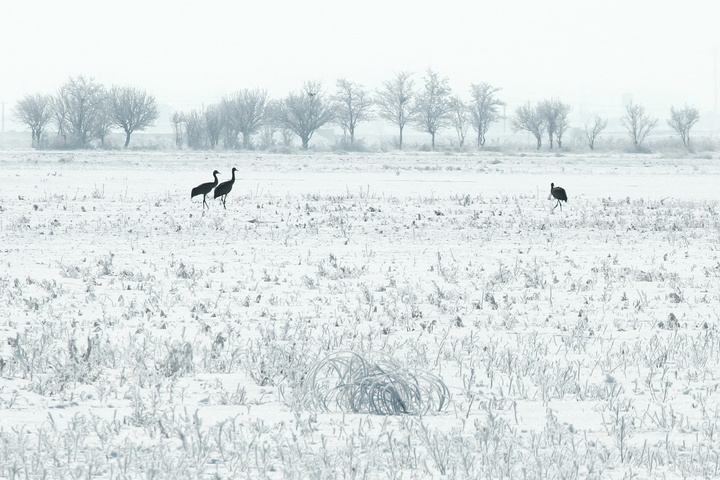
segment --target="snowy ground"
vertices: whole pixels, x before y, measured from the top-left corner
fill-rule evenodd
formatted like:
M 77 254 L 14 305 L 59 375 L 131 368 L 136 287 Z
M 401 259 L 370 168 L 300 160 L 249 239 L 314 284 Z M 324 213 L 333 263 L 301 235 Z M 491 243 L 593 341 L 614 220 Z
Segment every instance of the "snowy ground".
M 0 152 L 0 478 L 437 478 L 714 478 L 720 475 L 720 251 L 720 162 L 718 158 L 667 159 L 656 156 L 529 156 L 420 154 L 282 155 L 184 153 Z M 441 411 L 389 416 L 341 411 L 341 404 L 319 412 L 301 395 L 309 366 L 335 352 L 383 353 L 417 376 L 434 375 L 450 390 L 449 402 Z M 208 212 L 188 196 L 192 186 L 211 180 L 215 168 L 226 181 L 233 165 L 240 171 L 226 211 L 214 200 Z M 548 196 L 550 181 L 567 188 L 570 202 L 554 212 Z

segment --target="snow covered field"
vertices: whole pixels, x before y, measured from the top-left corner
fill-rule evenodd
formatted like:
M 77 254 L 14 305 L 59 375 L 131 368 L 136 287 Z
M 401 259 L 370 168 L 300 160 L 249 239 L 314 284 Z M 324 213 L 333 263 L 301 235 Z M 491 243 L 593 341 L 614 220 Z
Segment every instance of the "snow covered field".
M 0 160 L 0 478 L 440 478 L 715 478 L 720 476 L 720 158 L 673 159 L 641 155 L 361 154 L 270 155 L 260 154 L 5 151 Z M 416 398 L 412 404 L 431 407 L 421 414 L 382 415 L 347 411 L 345 402 L 309 402 L 308 369 L 330 354 L 382 355 L 419 379 L 435 378 L 448 389 L 446 398 Z M 215 168 L 226 181 L 233 165 L 240 170 L 224 211 L 217 200 L 204 212 L 199 198 L 189 199 L 192 186 L 211 180 Z M 551 181 L 566 188 L 570 201 L 554 211 L 548 196 Z

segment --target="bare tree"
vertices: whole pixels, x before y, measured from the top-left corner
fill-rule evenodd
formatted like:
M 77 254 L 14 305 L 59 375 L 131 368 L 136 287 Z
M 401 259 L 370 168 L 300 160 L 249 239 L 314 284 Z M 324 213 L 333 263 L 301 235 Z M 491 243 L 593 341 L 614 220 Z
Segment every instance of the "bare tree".
M 278 121 L 278 113 L 281 106 L 281 101 L 275 100 L 269 100 L 266 107 L 267 115 L 266 120 L 260 130 L 260 138 L 261 148 L 268 149 L 276 144 L 275 135 L 280 125 Z M 291 143 L 291 133 L 289 136 Z
M 56 143 L 62 137 L 63 141 L 62 145 L 63 147 L 67 146 L 68 117 L 68 108 L 62 97 L 59 95 L 51 98 L 51 104 L 52 116 L 57 128 L 57 132 Z
M 690 142 L 690 130 L 699 120 L 699 112 L 697 108 L 686 105 L 681 109 L 676 110 L 673 105 L 671 108 L 671 116 L 669 120 L 667 120 L 668 125 L 679 134 L 687 151 L 691 151 Z
M 545 129 L 548 135 L 549 143 L 549 148 L 553 149 L 554 136 L 558 135 L 558 146 L 561 147 L 561 136 L 568 127 L 568 116 L 571 110 L 570 106 L 562 102 L 558 99 L 543 100 L 539 105 L 539 111 L 544 118 Z
M 280 126 L 280 133 L 282 138 L 282 142 L 283 146 L 288 147 L 292 145 L 293 136 L 294 132 L 290 129 L 284 126 Z
M 630 103 L 626 108 L 626 113 L 621 122 L 627 130 L 629 136 L 633 142 L 634 147 L 638 149 L 646 137 L 658 124 L 658 120 L 650 117 L 645 111 L 644 107 Z
M 336 113 L 332 104 L 326 99 L 320 82 L 310 81 L 304 84 L 303 90 L 289 94 L 283 101 L 278 113 L 278 120 L 280 124 L 300 137 L 303 149 L 307 151 L 309 142 L 316 130 L 335 118 Z
M 174 133 L 175 140 L 175 144 L 176 148 L 181 149 L 183 144 L 185 127 L 184 128 L 185 120 L 184 116 L 182 112 L 174 111 L 170 118 L 170 122 Z
M 542 147 L 542 135 L 545 129 L 545 118 L 541 111 L 539 105 L 533 106 L 529 101 L 526 104 L 516 109 L 514 117 L 512 121 L 513 128 L 515 132 L 523 130 L 529 132 L 536 138 L 538 150 Z
M 562 144 L 564 133 L 568 130 L 569 126 L 569 114 L 572 109 L 568 104 L 562 104 L 559 114 L 556 121 L 556 135 L 558 147 L 562 149 Z
M 270 148 L 276 144 L 275 138 L 275 134 L 278 128 L 272 124 L 266 124 L 261 127 L 259 138 L 260 136 L 260 149 L 266 150 Z
M 72 139 L 74 145 L 84 148 L 88 146 L 90 142 L 103 132 L 102 124 L 107 120 L 107 97 L 105 88 L 91 78 L 80 76 L 72 77 L 59 89 L 58 100 L 66 114 L 64 122 Z
M 30 127 L 32 137 L 31 144 L 33 148 L 41 148 L 41 139 L 43 131 L 52 118 L 52 111 L 51 98 L 49 95 L 37 94 L 30 95 L 28 94 L 18 101 L 15 107 L 14 114 L 17 119 Z
M 222 118 L 219 105 L 209 105 L 203 112 L 203 123 L 207 137 L 208 144 L 210 149 L 214 149 L 218 143 L 222 132 Z
M 143 89 L 131 87 L 122 87 L 112 86 L 110 93 L 110 113 L 113 124 L 120 128 L 124 131 L 126 136 L 124 146 L 126 149 L 129 145 L 132 132 L 145 130 L 146 128 L 154 125 L 159 116 L 159 112 L 156 103 L 155 97 L 148 93 Z
M 103 148 L 105 145 L 105 139 L 110 133 L 113 123 L 110 107 L 110 97 L 108 93 L 105 93 L 104 96 L 102 108 L 98 109 L 93 132 L 92 137 L 99 139 Z
M 201 149 L 205 147 L 205 133 L 206 133 L 203 115 L 201 111 L 194 109 L 187 113 L 183 113 L 183 117 L 185 122 L 185 136 L 188 147 L 192 149 Z
M 436 132 L 448 126 L 450 122 L 451 105 L 450 101 L 451 89 L 449 85 L 449 81 L 447 77 L 441 77 L 431 69 L 427 69 L 424 79 L 424 89 L 418 94 L 414 110 L 415 120 L 418 126 L 431 135 L 431 144 L 433 151 L 435 147 Z
M 383 83 L 383 88 L 377 92 L 376 104 L 378 108 L 378 113 L 380 117 L 393 124 L 399 126 L 399 149 L 402 150 L 403 146 L 403 131 L 406 124 L 410 119 L 412 115 L 412 111 L 413 101 L 415 94 L 413 90 L 414 83 L 409 72 L 398 72 L 393 79 Z
M 463 147 L 468 130 L 470 126 L 470 115 L 468 106 L 458 97 L 452 97 L 450 100 L 451 111 L 450 112 L 450 121 L 456 132 L 458 137 L 459 146 Z
M 224 99 L 224 114 L 226 115 L 228 138 L 230 140 L 225 143 L 234 143 L 230 138 L 234 132 L 236 138 L 240 132 L 243 136 L 243 149 L 249 149 L 251 136 L 259 130 L 262 125 L 266 122 L 268 115 L 268 96 L 266 90 L 256 89 L 251 90 L 247 89 L 243 89 Z
M 234 96 L 227 96 L 222 99 L 220 104 L 221 122 L 224 136 L 223 141 L 225 149 L 234 149 L 238 148 L 238 138 L 240 133 L 239 124 L 237 120 L 236 107 Z
M 355 140 L 355 130 L 359 122 L 370 120 L 372 118 L 370 109 L 373 103 L 369 95 L 362 85 L 340 78 L 337 82 L 337 91 L 334 99 L 337 104 L 337 122 L 345 132 L 350 134 L 349 144 L 354 146 Z
M 597 139 L 600 134 L 607 126 L 607 119 L 603 120 L 599 115 L 596 115 L 592 124 L 591 125 L 590 120 L 586 121 L 585 126 L 585 134 L 588 141 L 588 144 L 592 151 L 594 149 L 595 143 Z
M 486 134 L 491 125 L 502 117 L 499 111 L 499 107 L 507 105 L 504 101 L 500 100 L 496 97 L 496 93 L 501 90 L 486 83 L 471 84 L 471 100 L 469 106 L 473 127 L 477 133 L 477 147 L 485 146 Z

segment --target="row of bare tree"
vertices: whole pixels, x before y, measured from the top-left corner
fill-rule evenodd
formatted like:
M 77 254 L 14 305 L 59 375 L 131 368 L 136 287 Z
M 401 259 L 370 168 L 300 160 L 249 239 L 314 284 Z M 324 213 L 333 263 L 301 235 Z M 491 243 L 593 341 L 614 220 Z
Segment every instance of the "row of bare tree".
M 403 149 L 403 132 L 406 125 L 410 124 L 431 135 L 431 142 L 434 149 L 436 132 L 453 126 L 462 147 L 471 125 L 477 134 L 477 146 L 485 145 L 485 136 L 491 124 L 501 118 L 499 108 L 506 104 L 495 96 L 500 89 L 484 83 L 471 85 L 471 100 L 466 102 L 452 95 L 448 79 L 428 69 L 422 83 L 424 87 L 417 92 L 411 73 L 398 72 L 393 79 L 383 83 L 383 87 L 372 93 L 361 85 L 344 79 L 337 80 L 334 92 L 328 94 L 324 91 L 320 82 L 306 82 L 301 90 L 291 93 L 282 100 L 270 100 L 265 90 L 243 90 L 224 97 L 221 102 L 200 110 L 172 113 L 171 122 L 177 147 L 187 146 L 191 148 L 214 148 L 222 141 L 224 148 L 237 148 L 242 135 L 242 148 L 250 148 L 253 135 L 259 139 L 261 149 L 271 146 L 278 132 L 284 144 L 289 144 L 295 134 L 301 139 L 303 149 L 307 149 L 309 141 L 317 130 L 328 123 L 340 126 L 344 133 L 344 140 L 349 147 L 355 145 L 355 135 L 358 124 L 379 118 L 399 127 L 398 148 Z
M 154 124 L 159 114 L 154 96 L 139 88 L 114 86 L 109 89 L 91 78 L 77 76 L 69 79 L 58 91 L 56 95 L 36 94 L 28 94 L 18 101 L 14 111 L 16 117 L 31 128 L 33 147 L 38 148 L 42 146 L 43 134 L 48 126 L 53 123 L 56 128 L 56 145 L 73 148 L 87 148 L 95 139 L 103 143 L 113 127 L 122 129 L 126 135 L 125 148 L 129 145 L 132 132 L 141 131 Z
M 529 102 L 517 109 L 512 122 L 515 131 L 527 131 L 535 137 L 538 151 L 542 145 L 542 137 L 545 132 L 548 136 L 550 149 L 553 149 L 553 138 L 556 138 L 558 147 L 562 148 L 562 136 L 569 127 L 568 116 L 572 107 L 556 99 L 541 101 L 534 105 Z M 624 116 L 620 119 L 621 123 L 625 128 L 635 149 L 639 149 L 641 145 L 650 132 L 657 127 L 659 120 L 647 114 L 644 107 L 632 103 L 626 106 Z M 686 105 L 681 110 L 671 106 L 671 114 L 666 123 L 679 134 L 686 149 L 690 150 L 690 130 L 698 122 L 700 117 L 697 108 Z M 588 120 L 585 124 L 585 135 L 590 149 L 594 150 L 596 141 L 601 132 L 607 127 L 607 120 L 597 115 L 592 121 Z
M 274 145 L 278 134 L 287 146 L 295 135 L 300 138 L 303 149 L 307 149 L 313 134 L 324 125 L 332 124 L 342 127 L 345 143 L 352 148 L 358 124 L 380 118 L 399 129 L 397 147 L 402 150 L 404 128 L 409 124 L 430 135 L 433 150 L 437 132 L 452 127 L 462 147 L 471 127 L 476 133 L 475 142 L 478 147 L 484 146 L 489 127 L 503 117 L 500 109 L 507 104 L 496 96 L 501 89 L 485 83 L 471 84 L 469 101 L 452 94 L 448 79 L 429 69 L 422 78 L 422 86 L 417 90 L 412 73 L 400 72 L 374 92 L 346 79 L 337 79 L 334 92 L 326 93 L 319 81 L 304 82 L 303 88 L 279 100 L 270 99 L 263 89 L 245 89 L 226 96 L 218 103 L 199 110 L 177 111 L 171 115 L 170 122 L 174 132 L 176 146 L 197 149 L 222 147 L 230 149 L 253 147 L 253 137 L 262 149 Z M 41 94 L 27 95 L 16 104 L 15 116 L 31 128 L 33 146 L 40 147 L 43 133 L 49 124 L 55 124 L 58 143 L 63 146 L 84 148 L 97 139 L 102 143 L 113 126 L 125 131 L 125 147 L 129 146 L 131 134 L 153 125 L 159 116 L 155 98 L 142 89 L 129 87 L 106 88 L 92 79 L 79 76 L 70 78 L 54 96 Z M 542 137 L 547 135 L 550 149 L 562 147 L 564 135 L 569 128 L 570 105 L 554 98 L 533 103 L 529 102 L 517 108 L 511 120 L 514 131 L 527 131 L 535 137 L 538 150 L 542 145 Z M 630 104 L 621 121 L 635 147 L 639 148 L 646 137 L 658 124 L 658 120 L 650 117 L 642 106 Z M 690 149 L 690 129 L 699 119 L 698 109 L 686 105 L 681 109 L 672 108 L 668 125 L 678 132 L 686 148 Z M 589 148 L 594 149 L 596 140 L 607 125 L 607 120 L 598 116 L 584 125 Z
M 290 144 L 294 134 L 300 138 L 303 149 L 307 149 L 313 134 L 324 125 L 333 124 L 341 127 L 348 146 L 354 145 L 357 124 L 380 118 L 399 127 L 398 148 L 403 149 L 403 132 L 406 125 L 412 125 L 430 134 L 434 149 L 436 132 L 451 127 L 455 128 L 461 147 L 471 126 L 477 134 L 477 146 L 483 146 L 488 128 L 501 117 L 499 108 L 506 104 L 495 96 L 500 89 L 484 83 L 470 85 L 471 100 L 467 102 L 452 94 L 448 79 L 429 69 L 423 79 L 423 88 L 416 91 L 412 74 L 405 72 L 398 73 L 374 93 L 361 85 L 344 79 L 337 80 L 334 93 L 325 92 L 320 82 L 308 81 L 297 91 L 280 100 L 271 100 L 263 89 L 245 89 L 224 97 L 221 102 L 199 110 L 173 112 L 170 119 L 177 147 L 214 148 L 221 144 L 226 148 L 251 148 L 251 138 L 258 137 L 262 148 L 273 144 L 278 132 L 284 144 Z M 98 139 L 102 143 L 112 127 L 121 128 L 126 134 L 125 147 L 129 145 L 131 134 L 153 125 L 159 116 L 155 97 L 138 88 L 122 87 L 107 88 L 90 78 L 79 76 L 70 78 L 55 95 L 34 94 L 23 97 L 15 106 L 15 116 L 31 129 L 33 147 L 41 147 L 44 132 L 51 123 L 56 127 L 56 146 L 85 148 Z

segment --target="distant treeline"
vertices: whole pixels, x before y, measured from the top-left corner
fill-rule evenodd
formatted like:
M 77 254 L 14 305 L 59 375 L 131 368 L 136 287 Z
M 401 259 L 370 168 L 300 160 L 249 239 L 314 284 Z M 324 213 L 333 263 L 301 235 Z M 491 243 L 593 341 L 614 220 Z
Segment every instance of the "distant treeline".
M 402 151 L 404 128 L 409 125 L 430 135 L 430 149 L 436 149 L 436 133 L 445 130 L 452 131 L 460 148 L 464 147 L 468 137 L 476 147 L 485 147 L 488 128 L 503 118 L 502 109 L 506 104 L 499 96 L 500 88 L 484 83 L 471 84 L 469 100 L 453 94 L 448 79 L 428 68 L 417 87 L 412 73 L 400 72 L 373 91 L 345 79 L 337 80 L 333 91 L 328 93 L 318 81 L 306 81 L 300 90 L 290 93 L 284 99 L 271 99 L 264 89 L 244 89 L 225 96 L 219 103 L 197 110 L 173 112 L 169 119 L 176 148 L 207 149 L 268 149 L 278 145 L 291 146 L 295 137 L 299 138 L 303 149 L 307 149 L 314 133 L 326 124 L 338 126 L 343 130 L 342 144 L 349 150 L 356 149 L 356 128 L 361 123 L 380 119 L 398 128 L 394 146 Z M 87 148 L 105 145 L 106 138 L 114 128 L 125 133 L 124 147 L 130 146 L 131 134 L 157 124 L 159 113 L 155 96 L 140 88 L 112 86 L 108 88 L 91 78 L 79 76 L 70 78 L 55 95 L 27 94 L 14 107 L 14 115 L 31 129 L 33 148 Z M 509 118 L 514 132 L 525 131 L 534 137 L 537 150 L 541 149 L 543 138 L 547 138 L 549 149 L 562 148 L 572 107 L 555 97 L 519 106 Z M 620 120 L 634 148 L 639 150 L 647 136 L 657 127 L 659 120 L 650 116 L 641 105 L 629 104 Z M 685 148 L 691 150 L 690 131 L 700 118 L 697 108 L 685 105 L 681 108 L 671 107 L 667 123 L 680 137 Z M 607 126 L 607 119 L 597 116 L 585 124 L 581 130 L 590 149 L 594 149 L 599 136 Z

